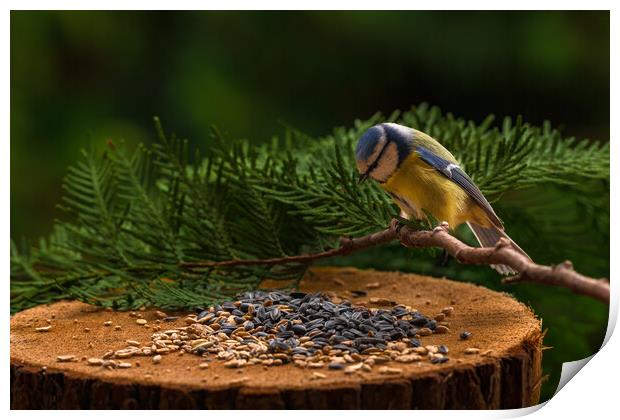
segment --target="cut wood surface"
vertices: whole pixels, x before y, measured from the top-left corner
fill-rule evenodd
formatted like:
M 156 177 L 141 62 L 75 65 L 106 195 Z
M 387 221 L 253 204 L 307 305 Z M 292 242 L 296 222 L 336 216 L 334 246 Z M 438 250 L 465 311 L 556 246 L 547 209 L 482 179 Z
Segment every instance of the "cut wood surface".
M 317 409 L 379 408 L 466 409 L 515 408 L 538 404 L 540 390 L 542 346 L 541 324 L 529 308 L 508 295 L 470 284 L 395 272 L 362 271 L 349 268 L 314 268 L 301 283 L 301 291 L 330 291 L 355 303 L 373 306 L 371 298 L 383 298 L 414 307 L 427 316 L 433 316 L 449 305 L 455 309 L 447 319 L 450 332 L 420 338 L 423 345 L 446 345 L 449 349 L 449 362 L 434 365 L 427 361 L 408 363 L 390 362 L 386 365 L 403 371 L 395 374 L 381 374 L 376 366 L 371 372 L 349 375 L 343 372 L 324 369 L 303 369 L 290 364 L 273 367 L 254 365 L 236 369 L 225 368 L 222 361 L 210 358 L 207 370 L 198 367 L 206 359 L 190 354 L 164 354 L 160 363 L 154 365 L 150 357 L 133 357 L 131 368 L 113 370 L 87 365 L 86 358 L 101 357 L 108 351 L 124 348 L 128 339 L 148 344 L 158 317 L 154 308 L 137 313 L 149 323 L 142 327 L 128 312 L 112 312 L 77 302 L 62 302 L 40 306 L 15 314 L 11 319 L 11 408 L 111 409 L 116 408 L 214 408 L 294 408 Z M 166 329 L 185 326 L 182 315 L 178 320 L 159 324 Z M 76 355 L 74 362 L 57 362 L 58 355 Z M 350 290 L 367 290 L 368 296 L 353 298 Z M 465 348 L 480 348 L 479 354 L 465 354 Z M 470 331 L 471 337 L 465 341 L 459 338 L 462 331 Z M 312 378 L 313 371 L 325 374 L 325 379 Z M 52 325 L 48 332 L 39 332 L 35 328 Z M 380 287 L 368 288 L 367 284 L 377 282 Z

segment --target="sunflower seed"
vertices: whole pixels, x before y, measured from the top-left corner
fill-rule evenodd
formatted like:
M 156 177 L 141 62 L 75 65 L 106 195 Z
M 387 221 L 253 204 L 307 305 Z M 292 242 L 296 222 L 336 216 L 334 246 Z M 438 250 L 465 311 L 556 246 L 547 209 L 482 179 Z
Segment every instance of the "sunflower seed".
M 402 369 L 387 367 L 389 366 L 383 366 L 378 369 L 379 373 L 384 374 L 398 374 L 402 373 Z
M 462 340 L 466 340 L 470 338 L 472 334 L 471 333 L 467 331 L 462 331 L 459 337 Z

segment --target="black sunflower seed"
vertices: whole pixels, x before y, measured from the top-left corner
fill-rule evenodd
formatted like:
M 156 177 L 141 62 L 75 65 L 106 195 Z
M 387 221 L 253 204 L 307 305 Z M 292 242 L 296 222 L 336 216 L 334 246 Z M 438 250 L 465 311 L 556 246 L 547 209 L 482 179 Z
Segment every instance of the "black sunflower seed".
M 306 334 L 306 330 L 307 331 L 305 326 L 301 324 L 296 324 L 292 326 L 292 331 L 296 334 L 300 336 L 302 336 Z
M 466 340 L 470 338 L 472 334 L 470 332 L 464 331 L 460 334 L 460 339 L 462 340 Z

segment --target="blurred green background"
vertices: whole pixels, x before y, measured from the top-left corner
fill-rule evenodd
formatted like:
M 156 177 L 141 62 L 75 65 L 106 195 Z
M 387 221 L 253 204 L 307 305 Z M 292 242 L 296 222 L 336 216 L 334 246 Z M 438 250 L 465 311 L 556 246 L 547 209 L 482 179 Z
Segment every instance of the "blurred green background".
M 426 101 L 460 117 L 481 121 L 487 114 L 522 116 L 535 125 L 547 120 L 562 127 L 564 135 L 607 140 L 609 136 L 609 12 L 14 12 L 11 17 L 11 236 L 33 238 L 47 234 L 59 212 L 56 208 L 66 167 L 77 160 L 80 148 L 103 144 L 106 139 L 124 138 L 128 143 L 149 142 L 154 136 L 152 116 L 159 115 L 167 128 L 198 144 L 206 141 L 211 124 L 233 137 L 244 137 L 260 143 L 281 132 L 284 123 L 314 136 L 329 133 L 334 126 L 350 125 L 355 118 L 366 118 L 378 110 L 387 113 Z M 554 394 L 561 362 L 586 357 L 599 348 L 606 326 L 607 308 L 587 298 L 576 297 L 565 291 L 537 286 L 520 285 L 505 289 L 533 307 L 549 330 L 545 344 L 555 347 L 544 354 L 545 371 L 551 378 L 543 385 L 543 399 Z M 557 202 L 557 214 L 564 224 L 580 225 L 589 203 L 561 204 L 563 192 L 548 189 L 538 194 L 517 193 L 503 198 L 497 206 L 500 216 L 502 202 L 522 202 L 523 215 L 503 215 L 508 227 L 512 218 L 529 218 L 532 229 L 511 234 L 537 261 L 553 263 L 569 257 L 592 276 L 609 276 L 609 237 L 587 235 L 592 223 L 604 232 L 609 223 L 608 216 L 590 217 L 574 240 L 589 249 L 536 249 L 536 223 L 553 224 L 555 219 L 537 217 L 537 208 Z M 388 247 L 332 262 L 406 271 L 420 271 L 420 264 L 411 265 L 411 253 Z M 451 265 L 443 270 L 431 260 L 424 272 L 439 273 L 501 289 L 496 276 L 480 268 Z M 609 200 L 606 185 L 593 185 L 586 188 L 600 188 L 602 200 Z M 600 258 L 586 256 L 594 250 Z

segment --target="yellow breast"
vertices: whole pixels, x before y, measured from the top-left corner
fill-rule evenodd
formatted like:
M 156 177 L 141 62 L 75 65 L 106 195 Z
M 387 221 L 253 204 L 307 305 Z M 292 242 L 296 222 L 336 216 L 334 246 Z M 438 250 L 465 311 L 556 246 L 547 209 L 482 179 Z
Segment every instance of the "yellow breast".
M 417 218 L 424 218 L 423 210 L 431 214 L 439 221 L 447 221 L 453 228 L 469 219 L 467 213 L 470 207 L 470 201 L 467 193 L 457 185 L 420 159 L 417 153 L 411 153 L 386 182 L 382 184 L 383 188 L 392 195 L 401 209 L 410 216 Z

